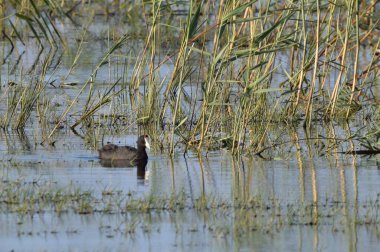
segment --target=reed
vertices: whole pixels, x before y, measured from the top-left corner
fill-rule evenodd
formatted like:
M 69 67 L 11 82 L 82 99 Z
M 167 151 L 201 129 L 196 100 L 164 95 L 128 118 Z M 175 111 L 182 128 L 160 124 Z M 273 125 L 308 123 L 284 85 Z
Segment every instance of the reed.
M 233 153 L 240 154 L 242 142 L 246 151 L 259 151 L 268 139 L 268 124 L 290 124 L 302 121 L 305 128 L 311 128 L 314 120 L 348 120 L 364 114 L 364 104 L 376 109 L 379 97 L 373 91 L 378 81 L 378 25 L 376 4 L 372 3 L 360 8 L 358 1 L 333 2 L 314 0 L 288 3 L 250 0 L 213 2 L 192 0 L 188 2 L 166 1 L 137 2 L 127 6 L 120 2 L 110 3 L 95 0 L 92 4 L 74 3 L 62 0 L 59 6 L 55 1 L 30 1 L 6 2 L 2 14 L 5 28 L 3 39 L 14 49 L 17 41 L 24 44 L 31 39 L 36 40 L 42 52 L 46 46 L 65 52 L 68 39 L 63 36 L 56 24 L 55 18 L 82 25 L 80 41 L 76 46 L 77 52 L 69 69 L 62 78 L 67 79 L 78 67 L 89 26 L 94 22 L 94 14 L 82 19 L 73 18 L 80 11 L 87 10 L 110 18 L 115 14 L 127 12 L 127 17 L 139 31 L 130 35 L 107 32 L 108 47 L 88 78 L 62 112 L 59 120 L 46 138 L 51 139 L 58 128 L 75 110 L 77 115 L 68 120 L 72 129 L 82 125 L 90 126 L 106 118 L 101 111 L 105 106 L 109 106 L 108 118 L 113 118 L 114 125 L 122 113 L 128 115 L 128 125 L 147 129 L 156 140 L 163 141 L 169 153 L 174 154 L 179 143 L 184 143 L 184 149 L 194 148 L 198 151 L 211 148 L 217 143 L 228 140 Z M 8 127 L 18 106 L 26 111 L 15 122 L 13 128 L 25 128 L 25 123 L 35 109 L 35 98 L 28 101 L 27 97 L 37 97 L 45 88 L 41 77 L 33 86 L 32 92 L 8 89 L 4 90 L 3 97 L 9 97 L 7 111 L 3 114 L 2 127 Z M 109 82 L 99 86 L 96 79 L 97 72 L 108 67 Z M 141 39 L 137 51 L 126 49 L 127 45 Z M 124 70 L 122 76 L 112 76 L 112 71 L 121 65 Z M 38 56 L 31 70 L 45 68 Z M 137 8 L 141 9 L 142 17 L 139 21 L 132 13 Z M 84 108 L 75 108 L 79 99 L 85 99 Z M 15 63 L 10 74 L 22 66 Z M 370 62 L 361 62 L 362 57 L 372 58 Z M 47 70 L 50 74 L 60 67 L 59 62 L 56 68 Z M 14 54 L 12 48 L 4 61 Z M 18 101 L 15 94 L 23 94 Z M 125 124 L 126 117 L 121 122 Z

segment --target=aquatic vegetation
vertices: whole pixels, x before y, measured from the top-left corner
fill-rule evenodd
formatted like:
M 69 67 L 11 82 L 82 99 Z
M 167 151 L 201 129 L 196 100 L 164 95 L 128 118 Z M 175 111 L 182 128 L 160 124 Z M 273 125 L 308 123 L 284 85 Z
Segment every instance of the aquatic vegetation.
M 60 110 L 59 120 L 42 141 L 54 142 L 54 134 L 65 122 L 74 130 L 81 125 L 81 130 L 86 131 L 107 118 L 112 118 L 112 125 L 123 125 L 125 120 L 115 120 L 122 115 L 129 115 L 127 125 L 148 128 L 153 138 L 165 142 L 162 147 L 167 146 L 169 153 L 173 153 L 178 144 L 185 143 L 185 149 L 195 147 L 200 151 L 223 139 L 231 139 L 233 153 L 241 153 L 240 143 L 244 143 L 244 148 L 258 152 L 270 142 L 268 125 L 303 123 L 306 128 L 311 128 L 314 121 L 349 120 L 365 116 L 372 117 L 377 109 L 378 98 L 375 90 L 378 84 L 379 41 L 373 40 L 378 32 L 378 22 L 371 13 L 376 13 L 376 6 L 363 4 L 363 8 L 351 1 L 340 4 L 334 2 L 280 3 L 249 1 L 231 1 L 221 4 L 198 1 L 184 3 L 156 1 L 128 4 L 94 1 L 90 4 L 65 1 L 58 4 L 53 1 L 39 1 L 6 2 L 3 12 L 4 39 L 10 43 L 11 49 L 3 61 L 11 64 L 17 40 L 27 44 L 31 33 L 42 48 L 49 47 L 58 49 L 48 53 L 51 61 L 59 55 L 56 51 L 67 52 L 71 39 L 57 24 L 58 20 L 69 25 L 80 25 L 77 47 L 69 69 L 61 79 L 65 80 L 74 73 L 83 55 L 83 47 L 90 35 L 90 24 L 95 21 L 93 13 L 111 18 L 117 13 L 128 13 L 117 22 L 145 27 L 144 36 L 137 38 L 122 32 L 100 35 L 107 42 L 108 46 L 85 83 L 72 93 L 73 97 Z M 54 67 L 46 68 L 52 64 L 36 62 L 33 67 L 45 69 L 39 80 L 32 80 L 32 93 L 15 97 L 11 91 L 5 91 L 11 96 L 9 106 L 3 114 L 2 127 L 24 128 L 35 106 L 35 101 L 46 89 L 45 75 L 54 73 L 63 68 L 59 58 Z M 96 86 L 98 71 L 107 71 L 115 81 Z M 21 112 L 18 119 L 12 118 L 17 104 L 26 112 Z M 137 51 L 129 50 L 127 45 L 142 41 Z M 143 19 L 137 20 L 133 13 L 136 8 L 142 11 Z M 76 14 L 89 9 L 88 15 L 78 18 Z M 13 67 L 22 68 L 22 56 Z M 77 103 L 83 97 L 85 104 Z M 370 139 L 371 145 L 377 144 Z M 379 118 L 373 118 L 375 124 Z M 181 23 L 175 27 L 174 22 Z M 29 74 L 21 72 L 22 76 Z
M 0 184 L 0 212 L 15 212 L 21 215 L 39 213 L 44 213 L 53 211 L 59 214 L 65 213 L 88 214 L 100 213 L 107 214 L 161 212 L 177 212 L 195 210 L 199 213 L 206 213 L 216 217 L 220 215 L 225 216 L 233 215 L 235 220 L 234 231 L 243 233 L 249 230 L 261 229 L 266 226 L 303 225 L 317 225 L 340 221 L 344 221 L 358 225 L 378 225 L 380 221 L 379 217 L 380 205 L 379 198 L 362 202 L 358 205 L 351 206 L 349 202 L 336 202 L 328 199 L 324 202 L 314 203 L 300 202 L 284 205 L 275 199 L 271 201 L 260 197 L 250 197 L 245 200 L 238 199 L 234 202 L 229 202 L 213 196 L 202 196 L 191 203 L 182 193 L 168 197 L 151 195 L 134 197 L 132 191 L 129 197 L 124 197 L 122 193 L 110 190 L 96 197 L 93 192 L 71 186 L 60 188 L 48 181 L 35 181 L 31 183 L 21 178 L 14 181 L 8 181 L 2 180 Z M 138 222 L 128 224 L 127 232 L 133 232 Z M 352 212 L 348 210 L 341 211 L 350 208 L 359 209 Z

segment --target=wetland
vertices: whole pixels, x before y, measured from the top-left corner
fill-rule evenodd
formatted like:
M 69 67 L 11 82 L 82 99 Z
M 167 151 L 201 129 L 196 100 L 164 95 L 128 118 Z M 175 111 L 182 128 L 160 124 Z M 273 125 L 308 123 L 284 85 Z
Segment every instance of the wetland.
M 0 75 L 0 251 L 186 251 L 198 249 L 210 251 L 376 251 L 380 244 L 380 104 L 379 100 L 380 40 L 380 7 L 377 2 L 329 1 L 285 2 L 259 1 L 53 1 L 0 1 L 0 50 L 1 66 Z M 135 146 L 137 136 L 147 134 L 151 140 L 146 166 L 132 167 L 123 163 L 103 162 L 98 157 L 98 149 L 108 143 Z

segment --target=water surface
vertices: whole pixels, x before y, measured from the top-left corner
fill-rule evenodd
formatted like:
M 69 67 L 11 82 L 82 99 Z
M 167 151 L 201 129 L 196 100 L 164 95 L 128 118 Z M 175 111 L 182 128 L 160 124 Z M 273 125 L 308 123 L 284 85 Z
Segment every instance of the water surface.
M 378 219 L 380 188 L 380 178 L 379 161 L 377 157 L 356 157 L 344 155 L 310 157 L 307 153 L 285 159 L 266 160 L 256 157 L 244 156 L 237 161 L 227 150 L 214 151 L 200 157 L 191 152 L 184 156 L 179 154 L 172 158 L 152 148 L 144 177 L 138 176 L 136 167 L 114 168 L 101 167 L 96 150 L 91 149 L 78 136 L 68 133 L 54 146 L 45 147 L 40 145 L 31 146 L 26 142 L 34 136 L 28 132 L 21 140 L 18 134 L 2 132 L 0 148 L 2 160 L 0 175 L 4 184 L 19 179 L 25 184 L 34 183 L 42 187 L 47 183 L 58 188 L 76 187 L 83 191 L 88 190 L 101 201 L 104 191 L 111 191 L 123 196 L 130 195 L 135 198 L 169 198 L 173 195 L 185 195 L 185 210 L 155 210 L 139 212 L 133 211 L 108 213 L 103 211 L 86 214 L 80 214 L 70 211 L 59 214 L 49 209 L 29 214 L 8 211 L 3 203 L 1 214 L 0 243 L 5 251 L 81 250 L 100 251 L 122 251 L 126 249 L 165 251 L 183 251 L 201 249 L 216 251 L 245 250 L 265 251 L 269 250 L 334 251 L 375 251 L 380 242 Z M 256 209 L 246 209 L 235 206 L 245 200 L 255 200 L 261 206 Z M 134 144 L 135 135 L 123 135 L 114 140 L 123 144 Z M 209 202 L 211 208 L 193 208 L 202 197 Z M 314 216 L 319 216 L 318 225 L 312 224 Z M 211 207 L 217 202 L 226 206 Z

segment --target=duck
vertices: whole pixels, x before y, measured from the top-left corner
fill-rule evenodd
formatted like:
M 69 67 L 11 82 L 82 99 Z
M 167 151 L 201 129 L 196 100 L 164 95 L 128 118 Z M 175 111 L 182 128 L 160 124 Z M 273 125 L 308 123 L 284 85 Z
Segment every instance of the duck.
M 99 158 L 106 161 L 113 160 L 118 160 L 129 163 L 132 165 L 136 165 L 139 163 L 146 163 L 148 159 L 148 156 L 145 148 L 150 149 L 150 145 L 148 141 L 148 135 L 142 135 L 136 140 L 137 148 L 129 146 L 120 146 L 113 144 L 105 144 L 102 148 L 98 150 L 99 154 Z

